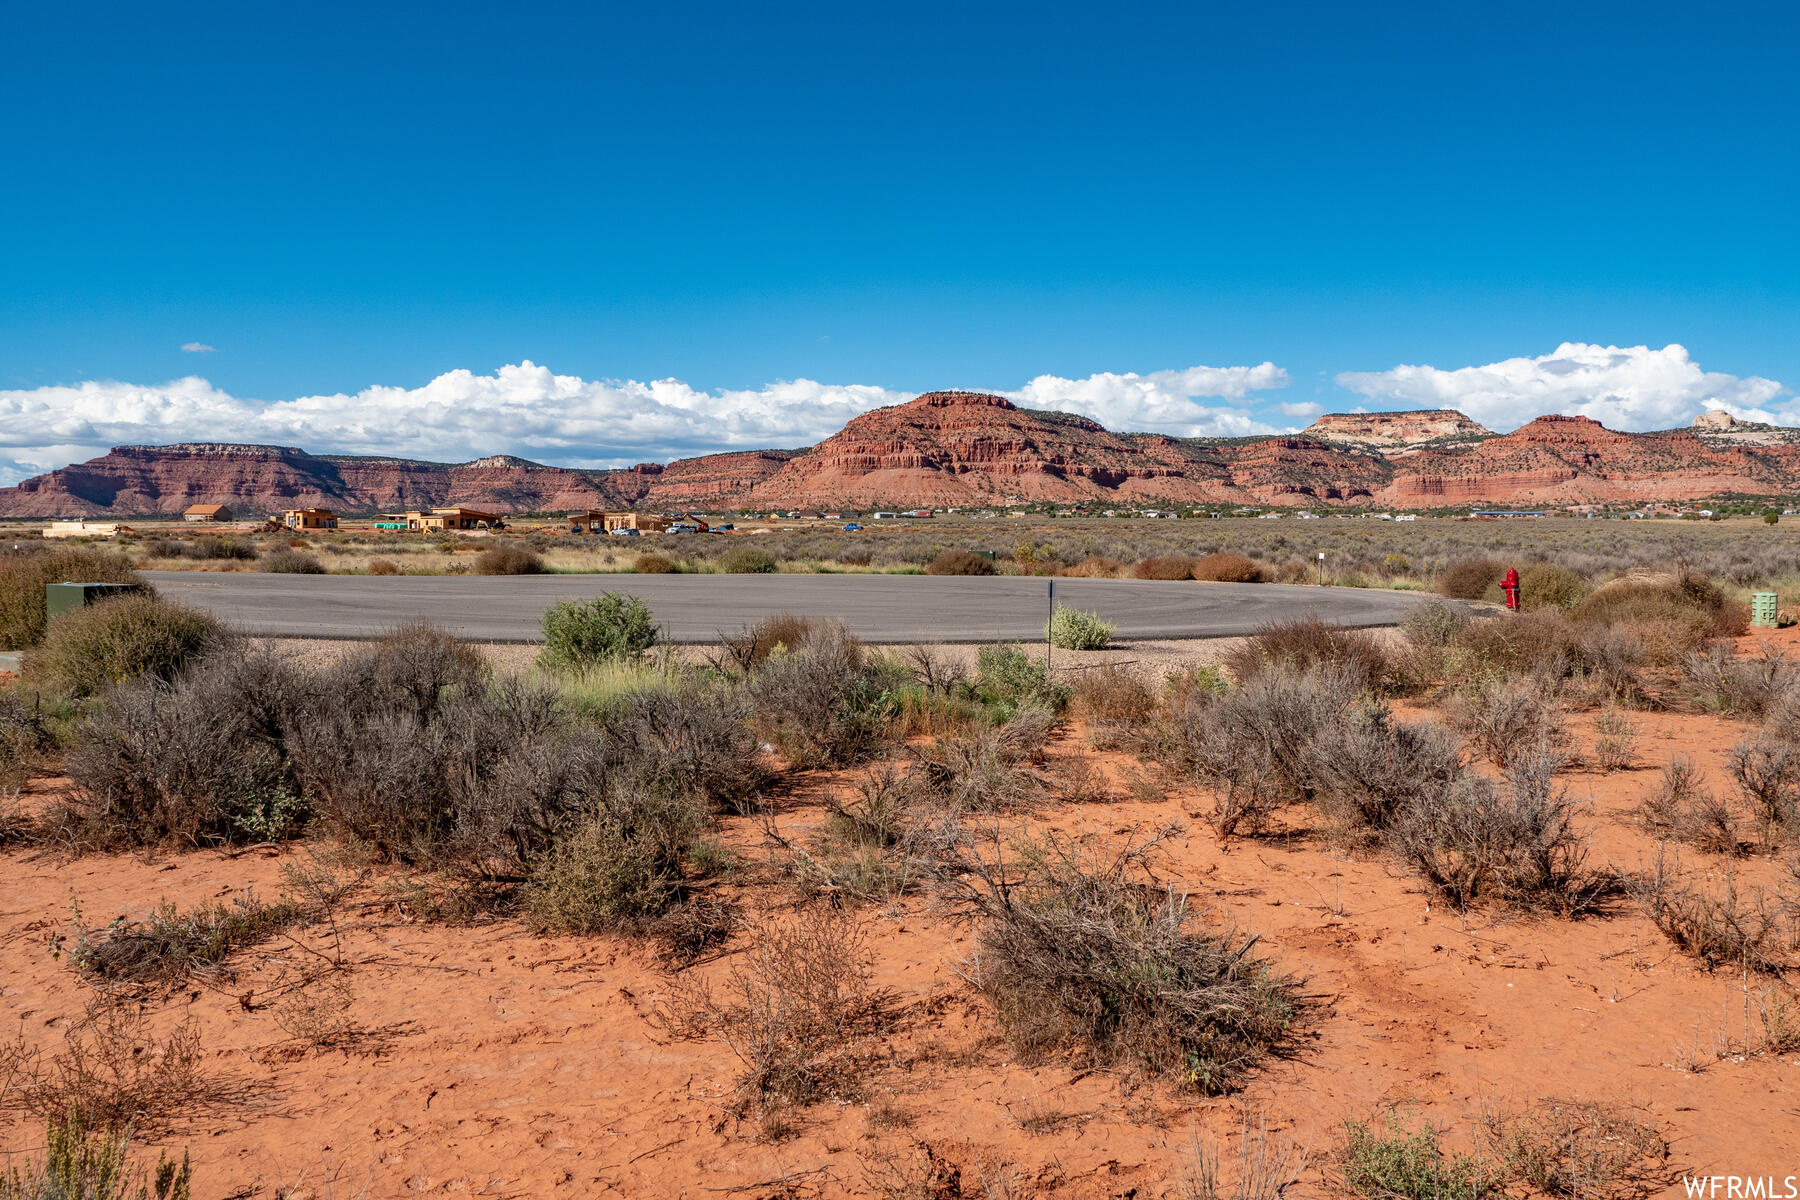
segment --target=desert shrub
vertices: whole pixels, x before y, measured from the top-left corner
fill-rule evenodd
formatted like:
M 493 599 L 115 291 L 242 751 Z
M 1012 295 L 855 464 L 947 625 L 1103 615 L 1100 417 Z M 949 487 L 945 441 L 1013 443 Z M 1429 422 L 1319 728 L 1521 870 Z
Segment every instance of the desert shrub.
M 978 648 L 975 676 L 971 687 L 979 699 L 996 709 L 1003 718 L 1018 708 L 1029 705 L 1060 712 L 1069 700 L 1069 688 L 1053 681 L 1045 665 L 1016 645 L 989 645 Z
M 1503 563 L 1490 558 L 1470 558 L 1451 563 L 1438 577 L 1437 588 L 1440 595 L 1450 599 L 1471 600 L 1482 599 L 1490 588 L 1499 582 L 1507 569 Z
M 538 574 L 544 573 L 546 569 L 544 559 L 528 546 L 513 542 L 504 542 L 486 548 L 476 555 L 473 567 L 475 574 L 487 576 L 504 576 Z
M 1156 692 L 1133 671 L 1114 665 L 1107 665 L 1080 672 L 1072 691 L 1072 708 L 1078 715 L 1097 722 L 1119 722 L 1134 725 L 1147 721 L 1157 709 Z
M 767 784 L 771 773 L 750 724 L 752 709 L 742 691 L 685 684 L 674 689 L 641 693 L 613 707 L 602 720 L 601 732 L 619 763 L 614 772 L 638 789 L 697 797 L 707 808 L 748 811 L 756 794 Z
M 850 918 L 815 908 L 786 923 L 769 923 L 758 929 L 750 945 L 731 966 L 718 989 L 703 986 L 691 996 L 691 1021 L 716 1033 L 742 1067 L 734 1088 L 740 1111 L 766 1112 L 777 1105 L 807 1103 L 853 1079 L 857 1066 L 855 1050 L 862 1037 L 872 1032 L 886 1006 L 886 994 L 873 985 L 866 932 Z
M 189 1200 L 191 1192 L 191 1167 L 185 1151 L 179 1164 L 160 1152 L 155 1170 L 130 1163 L 128 1131 L 90 1131 L 81 1118 L 64 1114 L 46 1119 L 44 1158 L 25 1160 L 23 1166 L 10 1165 L 0 1177 L 0 1200 Z
M 1596 589 L 1578 604 L 1573 614 L 1578 621 L 1614 623 L 1630 620 L 1674 621 L 1685 627 L 1695 646 L 1707 638 L 1741 636 L 1747 628 L 1748 616 L 1746 606 L 1732 602 L 1719 587 L 1703 576 L 1685 571 L 1672 579 L 1619 579 Z
M 1517 1111 L 1491 1110 L 1483 1113 L 1481 1123 L 1482 1139 L 1507 1175 L 1542 1196 L 1576 1198 L 1638 1196 L 1662 1186 L 1658 1170 L 1667 1155 L 1667 1145 L 1655 1128 L 1637 1119 L 1620 1107 L 1604 1103 L 1543 1100 Z
M 1390 838 L 1400 855 L 1450 904 L 1461 909 L 1481 899 L 1493 899 L 1512 906 L 1574 912 L 1590 905 L 1601 883 L 1585 870 L 1586 843 L 1573 826 L 1577 808 L 1552 778 L 1558 759 L 1542 753 L 1513 758 L 1507 768 L 1503 786 L 1473 774 L 1460 775 L 1434 802 L 1411 805 L 1395 819 Z
M 1344 1130 L 1345 1140 L 1339 1154 L 1339 1166 L 1345 1186 L 1354 1194 L 1374 1200 L 1478 1200 L 1493 1190 L 1495 1182 L 1489 1165 L 1478 1156 L 1458 1154 L 1443 1148 L 1438 1130 L 1426 1121 L 1388 1111 L 1379 1130 L 1372 1123 L 1347 1118 Z
M 1314 805 L 1338 840 L 1351 845 L 1375 844 L 1388 837 L 1397 819 L 1415 808 L 1441 805 L 1465 772 L 1461 746 L 1450 730 L 1431 722 L 1395 722 L 1386 706 L 1365 700 L 1341 711 L 1337 719 L 1324 726 L 1309 752 Z
M 179 558 L 203 561 L 236 560 L 248 561 L 257 558 L 257 550 L 254 544 L 237 538 L 213 536 L 203 536 L 193 540 L 171 539 L 155 539 L 145 546 L 146 555 L 159 558 Z
M 169 841 L 188 845 L 290 837 L 306 817 L 301 788 L 286 751 L 285 737 L 300 714 L 313 703 L 305 681 L 269 651 L 214 655 L 174 685 L 147 679 L 113 690 L 82 718 L 65 766 L 73 782 L 69 822 L 82 842 L 101 847 L 148 845 Z
M 1206 555 L 1200 558 L 1191 569 L 1191 578 L 1203 581 L 1258 583 L 1267 581 L 1267 574 L 1261 565 L 1244 555 L 1235 553 L 1221 552 Z
M 50 730 L 35 710 L 12 691 L 0 689 L 0 793 L 24 785 L 51 746 Z
M 526 911 L 539 929 L 582 935 L 629 928 L 669 910 L 684 896 L 681 854 L 705 823 L 705 810 L 683 796 L 624 796 L 615 791 L 602 811 L 558 838 L 534 866 L 525 895 Z
M 1051 841 L 1023 848 L 1020 871 L 1010 873 L 998 864 L 976 864 L 972 893 L 978 917 L 977 954 L 966 969 L 993 1006 L 1011 1045 L 1026 1059 L 1071 1051 L 1103 1065 L 1125 1065 L 1175 1080 L 1206 1095 L 1232 1091 L 1261 1058 L 1290 1039 L 1302 1011 L 1296 984 L 1250 953 L 1257 938 L 1244 938 L 1224 923 L 1203 921 L 1190 909 L 1187 895 L 1140 881 L 1143 848 L 1127 847 L 1109 858 Z
M 1740 847 L 1735 816 L 1729 806 L 1718 799 L 1706 784 L 1692 758 L 1683 756 L 1672 759 L 1663 769 L 1655 786 L 1642 800 L 1639 815 L 1645 827 L 1660 837 L 1687 842 L 1702 850 L 1724 854 L 1736 853 Z
M 367 569 L 369 575 L 376 576 L 395 576 L 400 574 L 400 568 L 394 561 L 386 559 L 372 559 L 369 563 Z
M 143 922 L 121 921 L 108 926 L 96 939 L 85 935 L 71 953 L 71 965 L 87 976 L 112 983 L 174 983 L 190 975 L 215 971 L 230 954 L 274 937 L 303 918 L 299 905 L 290 899 L 267 904 L 247 890 L 225 903 L 211 900 L 192 910 L 181 913 L 172 902 L 164 901 Z
M 1454 644 L 1458 635 L 1470 621 L 1464 610 L 1441 600 L 1428 600 L 1409 609 L 1400 626 L 1403 635 L 1408 643 L 1414 647 L 1442 649 Z
M 1763 892 L 1741 896 L 1734 876 L 1727 874 L 1721 895 L 1681 885 L 1660 852 L 1652 870 L 1633 884 L 1632 893 L 1661 932 L 1681 951 L 1699 960 L 1709 971 L 1724 966 L 1748 972 L 1779 974 L 1792 967 L 1791 953 L 1795 947 L 1794 933 Z
M 314 556 L 298 550 L 279 548 L 266 552 L 257 562 L 256 569 L 260 572 L 294 574 L 325 574 L 326 570 L 322 563 Z
M 1577 572 L 1556 563 L 1538 562 L 1528 565 L 1520 574 L 1520 607 L 1527 611 L 1543 608 L 1552 608 L 1570 611 L 1588 594 L 1590 587 L 1586 579 Z
M 1367 631 L 1329 624 L 1312 614 L 1299 618 L 1265 624 L 1251 637 L 1225 654 L 1222 664 L 1242 683 L 1274 665 L 1301 671 L 1324 665 L 1342 666 L 1362 681 L 1365 687 L 1380 688 L 1388 676 L 1387 656 L 1379 641 Z
M 557 603 L 545 612 L 541 622 L 545 639 L 544 664 L 554 669 L 568 671 L 637 657 L 655 645 L 659 637 L 649 605 L 640 598 L 617 592 L 608 592 L 590 601 L 570 600 Z
M 125 583 L 143 586 L 143 581 L 123 555 L 102 551 L 72 548 L 60 548 L 25 554 L 0 556 L 0 650 L 19 650 L 38 644 L 46 628 L 45 586 L 57 582 L 94 582 Z
M 753 624 L 743 626 L 735 634 L 721 634 L 722 665 L 732 666 L 741 673 L 747 673 L 758 666 L 772 654 L 797 650 L 825 626 L 809 618 L 783 613 L 769 616 Z
M 398 710 L 419 720 L 436 709 L 445 697 L 471 688 L 488 676 L 488 665 L 476 649 L 453 634 L 422 621 L 403 624 L 334 664 L 322 677 L 325 691 L 338 697 L 349 715 Z
M 1473 620 L 1462 630 L 1448 656 L 1449 667 L 1459 683 L 1468 683 L 1489 675 L 1531 675 L 1542 681 L 1556 681 L 1587 667 L 1582 631 L 1567 615 L 1553 608 Z
M 1088 556 L 1062 572 L 1065 576 L 1093 578 L 1117 578 L 1124 569 L 1124 565 L 1117 559 L 1103 556 Z
M 1104 650 L 1110 643 L 1116 627 L 1096 614 L 1058 605 L 1046 625 L 1046 636 L 1053 645 L 1067 650 Z
M 1683 660 L 1683 668 L 1688 686 L 1703 706 L 1710 710 L 1755 718 L 1764 717 L 1800 680 L 1800 674 L 1780 649 L 1765 645 L 1756 654 L 1738 656 L 1727 643 L 1714 643 L 1702 651 L 1688 653 Z
M 665 555 L 654 553 L 641 554 L 635 559 L 633 570 L 640 574 L 661 574 L 674 573 L 678 570 L 675 562 Z
M 773 573 L 777 570 L 777 560 L 773 554 L 757 546 L 737 545 L 728 549 L 714 560 L 717 571 L 733 574 L 750 574 Z
M 886 682 L 864 664 L 860 646 L 839 624 L 823 624 L 797 651 L 769 656 L 753 676 L 749 685 L 757 722 L 769 740 L 799 766 L 851 764 L 868 755 L 879 742 L 887 719 Z
M 146 596 L 123 596 L 87 606 L 54 622 L 40 645 L 27 654 L 26 675 L 29 682 L 46 691 L 76 698 L 94 696 L 109 687 L 141 677 L 170 682 L 192 663 L 226 643 L 228 636 L 222 624 L 205 612 Z
M 1133 569 L 1133 575 L 1139 579 L 1162 580 L 1184 580 L 1193 578 L 1196 560 L 1183 554 L 1147 558 L 1139 561 Z
M 137 1005 L 104 1005 L 65 1032 L 63 1048 L 48 1059 L 24 1049 L 22 1039 L 10 1050 L 23 1078 L 0 1101 L 44 1120 L 65 1120 L 91 1130 L 155 1134 L 166 1130 L 174 1121 L 216 1111 L 229 1094 L 220 1081 L 208 1073 L 199 1022 L 192 1017 L 165 1036 L 157 1037 L 149 1028 L 147 1012 Z M 0 1057 L 9 1051 L 0 1045 Z
M 1565 720 L 1555 698 L 1534 682 L 1489 677 L 1451 697 L 1442 710 L 1450 724 L 1467 737 L 1473 749 L 1501 768 L 1521 753 L 1566 747 Z
M 1625 711 L 1615 707 L 1610 707 L 1595 717 L 1594 761 L 1605 771 L 1628 769 L 1634 761 L 1638 735 L 1637 726 Z
M 1265 1114 L 1245 1111 L 1240 1135 L 1236 1167 L 1236 1178 L 1229 1188 L 1221 1182 L 1220 1157 L 1216 1142 L 1193 1129 L 1178 1161 L 1173 1200 L 1275 1200 L 1281 1200 L 1306 1164 L 1306 1156 L 1290 1140 L 1271 1131 Z
M 952 549 L 940 554 L 925 566 L 925 574 L 932 575 L 990 576 L 996 572 L 993 561 L 988 557 L 968 550 Z
M 921 781 L 940 808 L 957 814 L 1012 811 L 1024 805 L 1039 787 L 1037 779 L 1022 769 L 1022 764 L 1041 759 L 1045 745 L 1056 718 L 1042 707 L 1024 706 L 1003 726 L 937 739 L 933 745 L 918 752 Z
M 1733 780 L 1771 836 L 1792 828 L 1800 819 L 1800 743 L 1792 739 L 1786 730 L 1766 727 L 1756 734 L 1737 743 L 1728 756 L 1727 767 Z

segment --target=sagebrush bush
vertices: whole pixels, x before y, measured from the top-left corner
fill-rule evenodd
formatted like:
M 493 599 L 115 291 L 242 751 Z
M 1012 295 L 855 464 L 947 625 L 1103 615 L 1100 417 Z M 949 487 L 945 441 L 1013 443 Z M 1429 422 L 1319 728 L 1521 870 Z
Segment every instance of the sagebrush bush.
M 655 553 L 647 553 L 637 556 L 634 562 L 633 570 L 640 574 L 656 574 L 677 573 L 676 563 L 667 556 Z
M 1051 841 L 1022 848 L 1020 871 L 985 863 L 972 864 L 972 894 L 978 915 L 977 952 L 966 970 L 994 1009 L 1015 1052 L 1028 1059 L 1074 1052 L 1099 1065 L 1126 1065 L 1174 1080 L 1205 1095 L 1234 1091 L 1260 1059 L 1293 1037 L 1302 1009 L 1297 986 L 1249 950 L 1255 944 L 1221 922 L 1201 920 L 1183 894 L 1139 879 L 1140 855 L 1130 848 L 1108 858 Z
M 475 574 L 489 576 L 504 576 L 540 574 L 547 570 L 543 558 L 528 546 L 510 541 L 488 547 L 476 555 L 473 567 Z
M 1711 644 L 1704 651 L 1687 653 L 1682 664 L 1688 686 L 1700 703 L 1709 710 L 1754 718 L 1764 717 L 1800 684 L 1800 672 L 1781 649 L 1764 644 L 1755 654 L 1737 655 L 1728 643 Z
M 1105 665 L 1081 672 L 1072 689 L 1072 708 L 1079 715 L 1093 721 L 1125 723 L 1135 725 L 1145 722 L 1155 713 L 1157 706 L 1157 693 L 1134 672 L 1115 665 Z
M 389 559 L 373 559 L 368 563 L 367 572 L 373 576 L 395 576 L 401 573 L 398 564 Z
M 38 766 L 51 745 L 49 729 L 36 710 L 10 689 L 0 689 L 0 793 L 22 786 Z
M 1452 696 L 1443 708 L 1447 720 L 1468 738 L 1473 748 L 1500 768 L 1522 753 L 1566 748 L 1565 717 L 1553 696 L 1534 682 L 1489 676 L 1474 686 Z
M 750 574 L 773 573 L 777 570 L 777 561 L 774 555 L 763 548 L 747 545 L 735 545 L 728 549 L 713 561 L 718 572 L 733 574 Z
M 1784 728 L 1767 727 L 1742 740 L 1733 747 L 1727 760 L 1727 771 L 1763 826 L 1771 843 L 1800 824 L 1800 743 Z
M 1708 637 L 1740 637 L 1748 627 L 1748 607 L 1732 601 L 1705 576 L 1685 571 L 1673 578 L 1619 579 L 1596 589 L 1578 604 L 1573 614 L 1578 621 L 1612 623 L 1630 620 L 1652 620 L 1674 622 L 1686 628 L 1695 648 Z
M 132 1164 L 128 1154 L 130 1139 L 128 1131 L 90 1130 L 80 1117 L 61 1114 L 45 1120 L 44 1159 L 26 1158 L 22 1166 L 11 1163 L 0 1177 L 0 1200 L 191 1200 L 191 1167 L 185 1151 L 178 1163 L 160 1151 L 155 1169 Z
M 1655 786 L 1642 801 L 1639 815 L 1644 825 L 1659 837 L 1687 842 L 1702 850 L 1724 854 L 1736 853 L 1740 847 L 1735 813 L 1708 788 L 1692 757 L 1678 756 L 1665 765 Z
M 825 626 L 822 622 L 788 613 L 779 613 L 742 627 L 736 634 L 721 634 L 721 665 L 734 667 L 739 673 L 747 673 L 773 654 L 797 650 Z
M 1794 966 L 1795 929 L 1764 892 L 1740 893 L 1734 875 L 1726 874 L 1722 890 L 1716 893 L 1683 885 L 1660 851 L 1652 869 L 1632 884 L 1631 892 L 1667 939 L 1681 951 L 1699 960 L 1709 971 L 1724 965 L 1742 971 L 1780 975 Z
M 927 575 L 992 576 L 995 572 L 995 565 L 991 558 L 968 550 L 952 549 L 939 554 L 924 567 Z
M 867 756 L 880 741 L 890 712 L 886 692 L 901 679 L 883 679 L 877 671 L 866 669 L 860 645 L 837 622 L 821 625 L 796 651 L 768 656 L 752 677 L 749 685 L 759 729 L 797 765 L 809 766 L 853 763 Z
M 256 568 L 259 572 L 295 574 L 325 574 L 326 570 L 322 563 L 314 556 L 299 550 L 280 548 L 268 551 L 257 561 Z
M 1464 609 L 1440 600 L 1428 600 L 1409 609 L 1400 626 L 1403 636 L 1412 646 L 1442 649 L 1451 646 L 1470 620 Z
M 113 552 L 71 548 L 56 548 L 20 554 L 0 554 L 0 650 L 20 650 L 36 645 L 44 635 L 46 624 L 46 585 L 60 582 L 91 582 L 126 583 L 144 587 L 143 580 L 124 556 Z
M 1193 558 L 1183 555 L 1167 555 L 1147 558 L 1138 562 L 1133 569 L 1133 575 L 1139 579 L 1162 580 L 1192 580 L 1196 562 Z
M 1590 585 L 1582 575 L 1559 564 L 1548 562 L 1534 562 L 1520 572 L 1520 607 L 1527 611 L 1543 608 L 1552 608 L 1570 612 L 1589 593 Z
M 107 599 L 54 620 L 40 645 L 27 653 L 25 667 L 26 681 L 45 691 L 77 699 L 96 695 L 108 688 L 141 677 L 170 682 L 201 657 L 225 645 L 230 636 L 217 619 L 202 611 L 144 595 L 130 595 Z
M 1046 625 L 1046 635 L 1052 644 L 1063 649 L 1083 651 L 1105 649 L 1110 643 L 1116 627 L 1103 619 L 1099 615 L 1058 605 Z
M 977 697 L 985 703 L 998 709 L 1003 717 L 1021 706 L 1033 705 L 1058 712 L 1067 704 L 1070 692 L 1067 686 L 1053 681 L 1045 665 L 1016 645 L 989 645 L 978 648 L 975 676 L 971 686 Z
M 541 619 L 545 640 L 544 663 L 554 669 L 571 670 L 637 657 L 655 645 L 659 637 L 650 608 L 643 599 L 620 592 L 608 592 L 590 601 L 567 600 L 550 607 Z
M 1437 589 L 1440 595 L 1450 599 L 1473 600 L 1483 599 L 1489 588 L 1499 583 L 1507 568 L 1502 562 L 1489 558 L 1470 558 L 1453 562 L 1438 576 Z
M 1366 687 L 1380 689 L 1386 682 L 1390 672 L 1386 652 L 1377 638 L 1368 631 L 1325 623 L 1313 613 L 1303 617 L 1264 624 L 1255 634 L 1226 653 L 1221 663 L 1241 683 L 1274 666 L 1303 671 L 1318 666 L 1341 666 L 1355 674 Z
M 684 895 L 680 853 L 705 817 L 696 807 L 665 799 L 653 804 L 608 808 L 559 837 L 533 867 L 525 895 L 526 911 L 539 929 L 564 933 L 588 934 L 629 928 L 672 908 Z
M 1582 630 L 1558 609 L 1542 609 L 1528 613 L 1515 613 L 1473 620 L 1459 633 L 1447 659 L 1455 683 L 1466 685 L 1496 675 L 1531 675 L 1541 681 L 1555 681 L 1582 670 L 1588 665 Z
M 1245 555 L 1227 552 L 1220 552 L 1203 556 L 1195 562 L 1190 571 L 1191 577 L 1196 580 L 1205 581 L 1257 583 L 1266 581 L 1267 573 L 1262 566 Z

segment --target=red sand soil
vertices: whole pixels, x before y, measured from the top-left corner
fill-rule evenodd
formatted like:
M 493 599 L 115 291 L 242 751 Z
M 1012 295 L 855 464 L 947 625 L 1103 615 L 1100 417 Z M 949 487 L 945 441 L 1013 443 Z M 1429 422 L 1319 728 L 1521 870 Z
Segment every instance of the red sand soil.
M 979 1163 L 1008 1165 L 1017 1197 L 1173 1196 L 1176 1164 L 1194 1129 L 1220 1140 L 1228 1182 L 1244 1111 L 1262 1112 L 1310 1156 L 1291 1198 L 1341 1195 L 1330 1159 L 1344 1118 L 1409 1103 L 1465 1143 L 1482 1106 L 1555 1098 L 1632 1104 L 1670 1140 L 1666 1195 L 1681 1195 L 1677 1174 L 1800 1175 L 1800 1058 L 1715 1056 L 1746 1033 L 1746 984 L 1726 971 L 1710 975 L 1676 953 L 1634 905 L 1581 920 L 1456 913 L 1433 903 L 1416 880 L 1383 858 L 1345 856 L 1309 836 L 1221 845 L 1201 819 L 1206 798 L 1179 790 L 1162 803 L 1048 804 L 1026 823 L 1120 841 L 1180 819 L 1161 874 L 1263 938 L 1261 949 L 1317 998 L 1297 1054 L 1260 1067 L 1239 1096 L 1203 1100 L 1112 1072 L 1013 1061 L 986 1006 L 957 975 L 969 933 L 927 899 L 859 910 L 897 1010 L 861 1103 L 830 1102 L 799 1111 L 794 1135 L 772 1143 L 727 1109 L 736 1062 L 717 1041 L 673 1039 L 655 1016 L 672 983 L 644 944 L 620 938 L 537 937 L 513 919 L 458 927 L 417 921 L 370 891 L 351 913 L 344 942 L 361 1036 L 348 1049 L 296 1050 L 254 994 L 309 953 L 280 941 L 238 955 L 234 982 L 184 987 L 156 1003 L 158 1023 L 198 1017 L 215 1071 L 252 1087 L 250 1102 L 160 1139 L 193 1152 L 199 1196 L 865 1196 L 931 1154 L 961 1168 L 963 1195 L 980 1196 Z M 67 858 L 34 851 L 0 853 L 0 1010 L 31 1042 L 53 1051 L 91 994 L 47 947 L 77 904 L 88 926 L 141 916 L 165 898 L 184 908 L 252 886 L 265 898 L 283 890 L 281 867 L 298 849 Z M 1637 870 L 1657 853 L 1628 815 L 1671 755 L 1692 754 L 1724 795 L 1723 754 L 1747 729 L 1721 717 L 1643 713 L 1636 769 L 1567 772 L 1563 782 L 1589 803 L 1594 863 Z M 779 802 L 772 820 L 783 833 L 803 838 L 838 779 L 812 775 Z M 1684 869 L 1716 881 L 1729 866 L 1743 884 L 1774 884 L 1780 864 L 1682 851 Z M 724 839 L 752 864 L 769 856 L 759 818 L 726 818 Z M 29 1121 L 0 1126 L 0 1147 L 29 1148 L 42 1133 Z M 792 903 L 792 892 L 766 885 L 741 897 L 765 911 Z M 1570 724 L 1577 748 L 1592 745 L 1591 715 Z M 1083 753 L 1080 729 L 1064 734 L 1055 753 Z M 1129 761 L 1101 753 L 1102 768 L 1113 778 Z M 330 940 L 316 927 L 298 936 L 315 950 Z M 43 800 L 61 781 L 37 781 L 33 798 Z

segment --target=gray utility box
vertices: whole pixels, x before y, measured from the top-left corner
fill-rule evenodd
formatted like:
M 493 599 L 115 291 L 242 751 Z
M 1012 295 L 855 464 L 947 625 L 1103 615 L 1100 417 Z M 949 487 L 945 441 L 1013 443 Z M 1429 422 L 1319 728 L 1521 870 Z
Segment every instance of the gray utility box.
M 77 582 L 61 582 L 46 585 L 46 622 L 52 622 L 62 616 L 103 600 L 135 593 L 142 589 L 137 585 L 125 583 Z

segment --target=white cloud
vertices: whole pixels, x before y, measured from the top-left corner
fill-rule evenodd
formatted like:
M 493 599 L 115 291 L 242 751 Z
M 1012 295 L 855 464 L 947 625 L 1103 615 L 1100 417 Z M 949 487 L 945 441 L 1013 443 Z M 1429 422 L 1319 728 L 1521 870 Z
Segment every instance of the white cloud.
M 1323 406 L 1319 403 L 1307 401 L 1308 402 L 1284 402 L 1277 405 L 1277 409 L 1285 416 L 1290 418 L 1311 421 L 1315 419 L 1325 411 Z
M 1101 373 L 1077 380 L 1041 375 L 1017 391 L 1004 393 L 1024 407 L 1072 411 L 1086 415 L 1115 431 L 1150 431 L 1186 436 L 1239 436 L 1276 431 L 1236 408 L 1204 406 L 1196 398 L 1218 398 L 1241 403 L 1253 392 L 1286 387 L 1290 380 L 1286 370 L 1266 361 L 1258 366 L 1198 367 L 1149 373 Z
M 215 352 L 215 347 L 201 342 L 191 342 L 182 344 L 181 349 L 184 353 L 193 353 L 202 354 Z
M 1413 407 L 1458 409 L 1490 428 L 1506 431 L 1547 413 L 1588 416 L 1618 430 L 1666 429 L 1686 424 L 1703 410 L 1721 408 L 1752 419 L 1772 419 L 1766 407 L 1785 391 L 1781 384 L 1773 380 L 1702 371 L 1682 345 L 1671 344 L 1661 349 L 1564 343 L 1549 355 L 1446 370 L 1430 366 L 1398 366 L 1382 372 L 1346 372 L 1337 376 L 1338 384 L 1373 400 Z
M 525 361 L 485 375 L 456 369 L 415 388 L 375 386 L 350 394 L 317 395 L 273 402 L 237 398 L 195 375 L 154 386 L 108 381 L 0 392 L 0 485 L 91 456 L 117 444 L 225 441 L 289 445 L 320 453 L 380 454 L 458 462 L 500 452 L 570 466 L 606 467 L 732 449 L 802 447 L 829 437 L 860 412 L 909 400 L 914 394 L 865 385 L 831 385 L 799 378 L 749 390 L 700 391 L 679 380 L 589 381 Z M 1266 363 L 1259 367 L 1207 368 L 1066 380 L 1042 376 L 1011 396 L 1023 405 L 1081 410 L 1115 429 L 1157 429 L 1180 434 L 1268 432 L 1268 428 L 1238 410 L 1200 407 L 1194 396 L 1246 397 L 1251 390 L 1285 385 L 1285 371 Z

